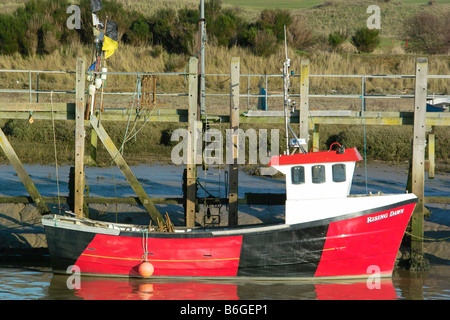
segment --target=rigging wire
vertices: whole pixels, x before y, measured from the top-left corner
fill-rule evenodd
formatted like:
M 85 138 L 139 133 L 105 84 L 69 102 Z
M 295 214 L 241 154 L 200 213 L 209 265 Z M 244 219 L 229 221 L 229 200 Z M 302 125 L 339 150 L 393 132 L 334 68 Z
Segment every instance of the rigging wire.
M 366 107 L 364 98 L 365 92 L 365 85 L 363 82 L 362 94 L 361 99 L 362 97 L 362 110 L 363 124 L 363 128 L 364 148 L 364 153 L 365 173 L 365 184 L 366 194 L 368 194 L 368 182 L 367 163 L 367 150 L 366 131 L 366 124 L 365 111 Z
M 58 210 L 60 214 L 61 212 L 60 189 L 59 185 L 59 181 L 58 162 L 57 157 L 56 138 L 56 134 L 54 117 L 53 98 L 53 92 L 52 90 L 50 94 L 51 106 L 51 115 L 52 125 L 53 135 L 54 153 L 55 161 L 56 181 L 57 188 L 58 202 Z

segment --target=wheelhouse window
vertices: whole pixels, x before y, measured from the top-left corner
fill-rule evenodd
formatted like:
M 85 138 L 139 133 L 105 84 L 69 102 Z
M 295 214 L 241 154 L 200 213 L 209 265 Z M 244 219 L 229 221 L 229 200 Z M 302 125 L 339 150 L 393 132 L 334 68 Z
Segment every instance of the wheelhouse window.
M 324 183 L 325 181 L 325 166 L 323 165 L 315 165 L 313 166 L 312 167 L 312 182 L 317 184 L 320 183 Z
M 304 167 L 302 166 L 295 166 L 291 168 L 291 180 L 292 184 L 303 184 L 305 181 Z
M 346 175 L 345 164 L 334 164 L 332 167 L 332 177 L 334 182 L 344 182 L 346 179 Z

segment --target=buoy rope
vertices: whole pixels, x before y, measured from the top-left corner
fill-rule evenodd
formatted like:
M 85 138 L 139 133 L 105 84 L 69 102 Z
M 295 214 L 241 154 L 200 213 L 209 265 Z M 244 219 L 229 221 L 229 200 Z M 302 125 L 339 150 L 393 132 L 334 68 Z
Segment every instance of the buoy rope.
M 450 239 L 450 237 L 440 238 L 437 239 L 423 236 L 418 236 L 406 231 L 405 230 L 405 234 L 411 235 L 410 236 L 423 241 L 423 240 L 434 241 L 444 241 L 448 239 Z
M 142 245 L 144 253 L 142 257 L 142 260 L 146 262 L 149 260 L 147 260 L 148 250 L 148 229 L 145 229 L 141 232 L 143 232 L 142 241 Z

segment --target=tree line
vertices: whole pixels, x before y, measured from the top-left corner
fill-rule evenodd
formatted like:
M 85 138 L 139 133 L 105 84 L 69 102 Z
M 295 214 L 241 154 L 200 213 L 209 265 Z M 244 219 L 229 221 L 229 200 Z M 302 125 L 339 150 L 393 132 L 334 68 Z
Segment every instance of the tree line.
M 71 44 L 76 40 L 84 44 L 92 44 L 93 39 L 90 0 L 80 0 L 79 4 L 81 11 L 81 29 L 68 29 L 65 23 L 69 15 L 66 11 L 70 4 L 68 0 L 29 0 L 23 8 L 19 8 L 12 15 L 0 14 L 0 54 L 12 54 L 17 52 L 24 55 L 49 54 L 62 45 Z M 208 39 L 208 43 L 228 47 L 237 46 L 249 48 L 256 56 L 269 56 L 275 53 L 279 45 L 284 42 L 284 25 L 288 29 L 287 40 L 290 46 L 298 50 L 306 50 L 320 40 L 304 21 L 294 16 L 288 10 L 272 9 L 263 9 L 255 22 L 245 21 L 240 15 L 239 8 L 223 8 L 221 0 L 206 0 L 205 5 L 205 13 Z M 119 42 L 137 46 L 158 45 L 170 53 L 194 55 L 198 49 L 198 32 L 199 10 L 186 8 L 177 10 L 168 8 L 160 9 L 150 17 L 138 12 L 130 12 L 114 0 L 103 0 L 102 19 L 111 19 L 119 25 Z M 434 54 L 448 53 L 449 48 L 450 14 L 438 17 L 428 13 L 419 13 L 406 21 L 401 37 L 409 42 L 408 50 Z M 362 28 L 350 34 L 338 30 L 330 34 L 325 40 L 330 48 L 335 48 L 344 42 L 349 41 L 361 52 L 372 52 L 380 43 L 379 31 Z

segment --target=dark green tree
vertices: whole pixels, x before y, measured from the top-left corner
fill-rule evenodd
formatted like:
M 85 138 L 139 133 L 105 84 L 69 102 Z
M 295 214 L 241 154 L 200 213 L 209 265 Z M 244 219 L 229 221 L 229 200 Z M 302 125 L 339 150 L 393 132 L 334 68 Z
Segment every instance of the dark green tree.
M 368 53 L 373 52 L 380 42 L 379 34 L 379 30 L 375 29 L 371 29 L 364 27 L 365 28 L 358 29 L 352 37 L 350 42 L 357 48 L 359 52 L 364 52 Z

